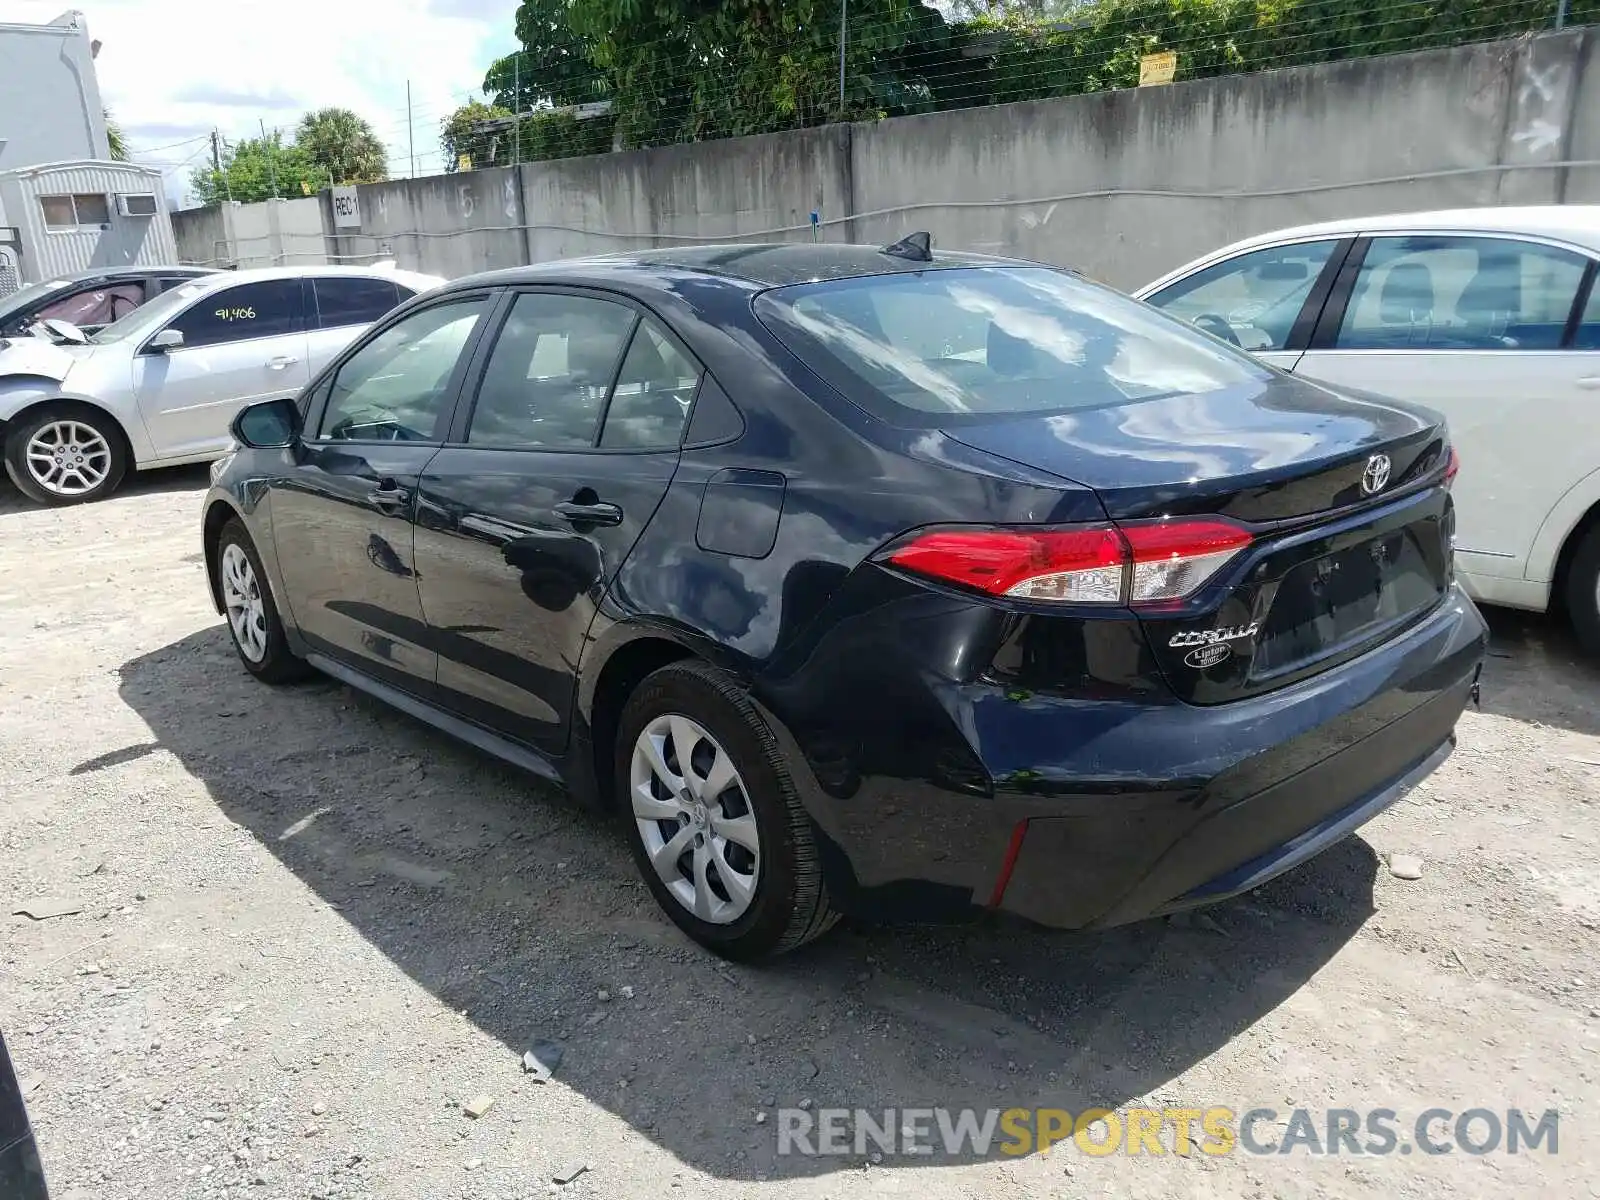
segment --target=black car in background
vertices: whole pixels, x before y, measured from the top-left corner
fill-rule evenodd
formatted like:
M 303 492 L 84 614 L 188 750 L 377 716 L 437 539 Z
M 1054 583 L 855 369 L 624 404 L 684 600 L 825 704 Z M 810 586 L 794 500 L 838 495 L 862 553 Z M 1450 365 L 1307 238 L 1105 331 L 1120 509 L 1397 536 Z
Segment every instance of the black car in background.
M 178 266 L 102 268 L 54 277 L 44 282 L 28 285 L 9 295 L 0 296 L 0 337 L 22 336 L 40 320 L 59 319 L 74 325 L 89 334 L 129 313 L 163 292 L 200 275 L 215 273 L 209 268 Z
M 1116 292 L 1059 269 L 931 250 L 919 236 L 887 249 L 835 245 L 725 246 L 555 263 L 461 279 L 393 311 L 299 395 L 246 408 L 233 427 L 240 448 L 216 467 L 202 527 L 213 594 L 247 670 L 273 684 L 318 669 L 619 813 L 651 891 L 683 930 L 721 954 L 747 958 L 799 945 L 845 914 L 950 920 L 997 908 L 1063 927 L 1107 926 L 1240 893 L 1320 851 L 1393 802 L 1446 757 L 1480 671 L 1486 627 L 1452 577 L 1452 448 L 1436 415 L 1299 381 Z
M 7 1200 L 48 1200 L 45 1179 L 20 1088 L 3 1036 L 0 1036 L 0 1196 Z

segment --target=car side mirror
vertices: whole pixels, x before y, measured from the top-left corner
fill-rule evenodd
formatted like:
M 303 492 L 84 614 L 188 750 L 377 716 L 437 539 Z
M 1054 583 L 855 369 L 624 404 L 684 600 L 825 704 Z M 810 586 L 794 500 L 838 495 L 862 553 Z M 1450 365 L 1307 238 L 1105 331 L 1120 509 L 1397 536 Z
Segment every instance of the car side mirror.
M 237 414 L 230 425 L 231 436 L 241 445 L 255 449 L 287 448 L 294 442 L 301 430 L 301 417 L 296 399 L 291 396 L 249 404 Z
M 170 328 L 159 331 L 147 344 L 152 351 L 162 353 L 184 346 L 184 334 L 179 330 Z

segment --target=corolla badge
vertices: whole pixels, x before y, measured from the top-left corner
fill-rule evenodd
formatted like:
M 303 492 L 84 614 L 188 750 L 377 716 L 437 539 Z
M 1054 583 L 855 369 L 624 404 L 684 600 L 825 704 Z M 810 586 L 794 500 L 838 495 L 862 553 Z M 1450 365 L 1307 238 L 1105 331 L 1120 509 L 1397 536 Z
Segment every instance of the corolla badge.
M 1389 481 L 1392 468 L 1392 463 L 1388 455 L 1380 453 L 1370 456 L 1362 475 L 1360 485 L 1362 493 L 1369 496 L 1374 495 L 1383 489 Z
M 1202 646 L 1213 646 L 1232 641 L 1241 640 L 1254 636 L 1259 630 L 1260 622 L 1254 622 L 1245 626 L 1221 627 L 1214 629 L 1182 632 L 1174 635 L 1169 641 L 1169 647 Z
M 1217 643 L 1199 647 L 1189 652 L 1184 659 L 1185 664 L 1196 669 L 1204 669 L 1212 667 L 1231 657 L 1232 651 L 1226 643 Z

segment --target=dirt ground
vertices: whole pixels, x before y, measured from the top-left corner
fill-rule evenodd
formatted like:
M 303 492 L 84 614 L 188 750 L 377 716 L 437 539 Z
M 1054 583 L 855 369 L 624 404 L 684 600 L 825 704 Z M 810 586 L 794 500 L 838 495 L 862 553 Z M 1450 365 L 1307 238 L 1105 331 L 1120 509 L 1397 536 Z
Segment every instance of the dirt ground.
M 24 1079 L 52 1189 L 60 1197 L 512 1198 L 549 1195 L 555 1176 L 588 1166 L 561 1194 L 591 1197 L 1273 1197 L 1600 1196 L 1595 1111 L 1600 1038 L 1600 670 L 1582 661 L 1556 622 L 1494 613 L 1482 711 L 1465 715 L 1455 756 L 1412 797 L 1313 863 L 1195 923 L 1154 922 L 1088 937 L 989 922 L 959 929 L 844 927 L 814 947 L 759 970 L 717 963 L 684 939 L 654 907 L 617 833 L 526 779 L 330 681 L 274 691 L 245 675 L 207 598 L 197 537 L 203 470 L 142 478 L 107 503 L 52 512 L 0 489 L 0 1021 Z M 804 1102 L 821 1107 L 1195 1106 L 1396 1109 L 1402 1126 L 1427 1107 L 1560 1110 L 1558 1154 L 1088 1156 L 1070 1147 L 1014 1159 L 776 1158 L 775 1113 Z M 519 1062 L 535 1039 L 559 1041 L 565 1056 L 550 1084 L 534 1084 Z M 80 902 L 81 913 L 35 922 L 10 910 L 38 895 Z M 1385 865 L 1393 852 L 1420 855 L 1422 878 L 1401 881 Z M 476 1120 L 461 1107 L 482 1094 L 496 1103 Z

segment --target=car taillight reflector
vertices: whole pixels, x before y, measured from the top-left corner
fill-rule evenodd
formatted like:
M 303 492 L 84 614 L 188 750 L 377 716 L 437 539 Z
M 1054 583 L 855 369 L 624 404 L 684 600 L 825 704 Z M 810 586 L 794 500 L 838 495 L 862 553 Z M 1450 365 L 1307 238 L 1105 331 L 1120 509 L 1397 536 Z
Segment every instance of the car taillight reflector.
M 899 568 L 994 595 L 1043 602 L 1122 605 L 1167 602 L 1191 596 L 1252 541 L 1249 533 L 1236 525 L 1219 520 L 1175 520 L 1133 523 L 1123 526 L 1083 526 L 1045 530 L 1001 529 L 944 529 L 915 534 L 888 549 L 885 558 Z
M 1456 449 L 1452 446 L 1449 450 L 1448 458 L 1444 473 L 1444 483 L 1448 487 L 1452 484 L 1460 469 L 1460 458 Z

